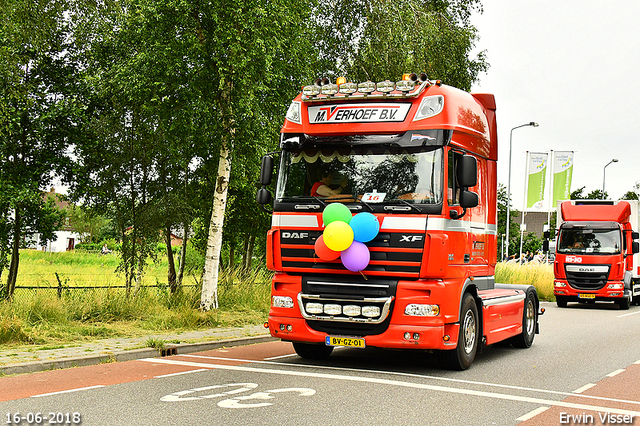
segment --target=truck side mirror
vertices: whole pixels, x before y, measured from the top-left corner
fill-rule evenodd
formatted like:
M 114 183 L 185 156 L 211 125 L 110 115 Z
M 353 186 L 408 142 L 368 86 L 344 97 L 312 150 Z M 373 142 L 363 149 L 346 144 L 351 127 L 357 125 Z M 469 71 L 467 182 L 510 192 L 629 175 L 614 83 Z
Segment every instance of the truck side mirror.
M 543 238 L 548 240 L 550 237 L 550 231 L 544 231 L 543 234 Z
M 640 253 L 640 243 L 636 241 L 633 241 L 632 244 L 632 250 L 633 254 Z
M 636 240 L 640 238 L 640 233 L 636 232 L 632 232 L 631 235 L 632 240 Z
M 550 247 L 548 246 L 550 245 L 548 240 L 544 240 L 543 243 L 542 248 L 543 252 L 548 252 Z
M 457 174 L 457 178 L 459 186 L 465 188 L 472 187 L 477 184 L 477 162 L 475 158 L 471 156 L 467 155 L 463 155 L 458 161 Z
M 268 189 L 264 188 L 260 188 L 262 189 L 259 189 L 256 195 L 256 202 L 259 204 L 263 205 L 268 204 L 270 203 L 272 199 L 272 195 Z
M 469 191 L 465 190 L 460 192 L 460 198 L 459 202 L 461 207 L 466 208 L 472 208 L 478 206 L 479 202 L 479 198 L 476 193 Z
M 260 176 L 260 180 L 259 181 L 260 185 L 266 186 L 270 184 L 273 172 L 274 161 L 272 157 L 268 155 L 262 157 Z

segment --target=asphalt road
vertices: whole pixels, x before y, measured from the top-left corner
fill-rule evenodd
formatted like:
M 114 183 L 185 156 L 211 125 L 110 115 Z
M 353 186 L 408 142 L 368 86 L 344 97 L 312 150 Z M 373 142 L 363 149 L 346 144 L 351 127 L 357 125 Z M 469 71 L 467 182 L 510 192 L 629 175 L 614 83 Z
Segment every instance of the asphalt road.
M 111 424 L 144 425 L 174 424 L 253 425 L 485 425 L 640 424 L 640 306 L 623 312 L 612 304 L 570 305 L 564 310 L 545 302 L 546 313 L 540 318 L 541 332 L 530 349 L 495 346 L 485 348 L 468 371 L 455 372 L 442 369 L 434 355 L 420 352 L 338 348 L 327 361 L 313 362 L 296 357 L 289 343 L 277 342 L 161 358 L 147 359 L 0 378 L 0 413 L 3 424 L 16 424 L 19 415 L 21 424 L 66 424 L 103 425 Z

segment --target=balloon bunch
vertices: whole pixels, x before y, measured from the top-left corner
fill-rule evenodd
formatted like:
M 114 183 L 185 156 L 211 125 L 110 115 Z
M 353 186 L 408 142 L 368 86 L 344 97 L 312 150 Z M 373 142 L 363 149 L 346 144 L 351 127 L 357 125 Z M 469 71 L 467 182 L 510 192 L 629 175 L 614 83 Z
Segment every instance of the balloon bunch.
M 375 215 L 367 212 L 358 213 L 354 217 L 346 205 L 339 203 L 332 203 L 325 208 L 322 216 L 325 227 L 323 233 L 316 241 L 314 248 L 317 255 L 320 259 L 327 261 L 336 260 L 339 256 L 344 266 L 351 271 L 358 272 L 366 268 L 370 260 L 370 253 L 368 247 L 364 244 L 374 239 L 379 231 L 380 225 Z

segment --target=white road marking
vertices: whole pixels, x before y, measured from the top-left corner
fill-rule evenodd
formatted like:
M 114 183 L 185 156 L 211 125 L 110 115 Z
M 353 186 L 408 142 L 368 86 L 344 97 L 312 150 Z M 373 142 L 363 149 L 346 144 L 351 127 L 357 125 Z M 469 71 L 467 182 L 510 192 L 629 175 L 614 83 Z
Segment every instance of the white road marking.
M 146 358 L 139 361 L 145 362 L 162 363 L 176 365 L 182 365 L 203 368 L 270 374 L 289 376 L 360 382 L 388 385 L 450 393 L 484 397 L 504 400 L 530 403 L 547 406 L 556 406 L 581 410 L 599 411 L 625 415 L 640 416 L 640 411 L 632 411 L 586 404 L 582 404 L 528 397 L 473 390 L 399 381 L 387 379 L 324 373 L 305 372 L 286 370 L 212 364 L 189 362 L 163 358 L 159 359 Z
M 168 374 L 156 376 L 153 377 L 155 378 L 163 378 L 188 374 L 205 371 L 208 371 L 208 369 L 199 369 L 195 370 L 191 370 L 182 372 Z
M 617 375 L 625 371 L 624 369 L 618 369 L 606 375 L 608 377 L 612 377 Z
M 589 383 L 573 391 L 575 393 L 579 393 L 577 394 L 584 392 L 584 391 L 589 389 L 595 386 L 595 384 Z
M 400 372 L 360 369 L 302 364 L 262 361 L 231 358 L 196 355 L 183 354 L 179 356 L 184 357 L 231 361 L 281 366 L 299 367 L 343 371 L 359 373 L 368 373 L 394 375 L 399 376 L 450 382 L 508 389 L 534 392 L 539 393 L 545 393 L 563 396 L 571 396 L 589 399 L 594 399 L 612 402 L 617 402 L 640 405 L 639 401 L 626 400 L 596 396 L 579 394 L 572 392 L 566 392 L 501 384 L 495 383 L 481 382 L 441 377 Z
M 55 395 L 69 393 L 87 390 L 105 387 L 105 385 L 97 385 L 93 386 L 87 387 L 67 390 L 48 393 L 36 395 L 35 395 L 30 396 L 34 398 L 41 397 Z
M 516 419 L 516 421 L 518 421 L 522 422 L 528 420 L 549 409 L 549 407 L 544 407 L 544 406 L 536 409 Z
M 626 314 L 619 315 L 616 317 L 620 318 L 629 316 L 633 315 L 640 314 L 640 311 L 637 311 L 635 312 L 628 313 Z
M 267 361 L 274 360 L 284 358 L 292 357 L 293 356 L 297 356 L 297 354 L 293 353 L 294 354 L 290 354 L 278 356 L 266 358 L 263 359 Z

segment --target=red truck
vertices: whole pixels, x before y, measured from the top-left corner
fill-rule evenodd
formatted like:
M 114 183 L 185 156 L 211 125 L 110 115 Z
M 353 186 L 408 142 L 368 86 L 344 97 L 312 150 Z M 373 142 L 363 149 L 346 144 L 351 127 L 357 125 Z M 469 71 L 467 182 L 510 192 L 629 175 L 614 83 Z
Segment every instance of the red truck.
M 272 204 L 272 226 L 267 235 L 267 267 L 274 272 L 268 326 L 272 335 L 292 343 L 298 355 L 310 358 L 328 357 L 336 346 L 437 350 L 448 367 L 455 369 L 467 369 L 483 346 L 507 340 L 519 347 L 530 347 L 538 330 L 539 303 L 535 287 L 496 284 L 494 275 L 497 258 L 497 133 L 494 96 L 490 94 L 471 94 L 412 73 L 399 81 L 352 83 L 343 80 L 334 85 L 325 79 L 305 87 L 290 105 L 280 136 L 279 169 L 274 197 L 269 190 L 275 161 L 272 155 L 263 156 L 257 203 Z M 376 228 L 372 239 L 359 238 L 355 223 L 364 221 Z M 346 209 L 343 223 L 335 230 L 326 213 Z M 353 241 L 347 250 L 336 242 L 350 239 L 353 224 Z
M 639 223 L 637 200 L 622 201 L 594 200 L 572 200 L 558 202 L 557 217 L 558 228 L 554 266 L 554 293 L 558 307 L 566 307 L 568 302 L 582 302 L 609 301 L 617 303 L 621 309 L 629 309 L 630 302 L 640 303 L 640 272 L 638 235 Z

